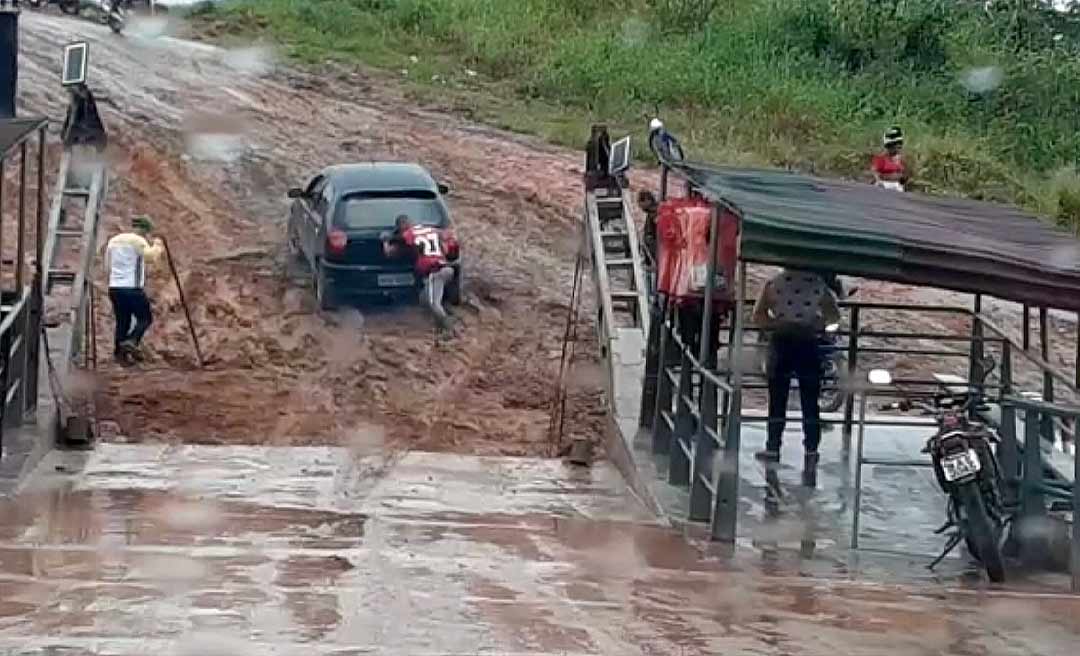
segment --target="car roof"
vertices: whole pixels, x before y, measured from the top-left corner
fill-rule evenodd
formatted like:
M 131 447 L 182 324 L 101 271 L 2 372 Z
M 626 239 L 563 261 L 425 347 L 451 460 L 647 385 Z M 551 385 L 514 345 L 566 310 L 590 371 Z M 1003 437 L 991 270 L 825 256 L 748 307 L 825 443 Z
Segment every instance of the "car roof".
M 327 167 L 323 172 L 336 188 L 338 194 L 346 194 L 359 191 L 381 191 L 415 189 L 429 190 L 437 193 L 437 185 L 429 172 L 420 165 L 413 163 L 372 161 L 372 162 L 341 164 Z

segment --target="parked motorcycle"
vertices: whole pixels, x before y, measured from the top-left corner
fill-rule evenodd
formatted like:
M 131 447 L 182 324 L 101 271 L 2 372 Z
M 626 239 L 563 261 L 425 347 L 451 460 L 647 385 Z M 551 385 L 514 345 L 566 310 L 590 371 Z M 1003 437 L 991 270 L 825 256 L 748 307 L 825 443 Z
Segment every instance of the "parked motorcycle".
M 126 13 L 131 5 L 131 0 L 27 0 L 29 5 L 34 8 L 40 8 L 48 4 L 57 4 L 62 13 L 74 16 L 78 15 L 85 9 L 89 9 L 95 12 L 99 21 L 108 25 L 114 33 L 121 33 L 126 23 Z
M 984 409 L 982 394 L 977 385 L 973 390 L 959 394 L 944 392 L 934 396 L 931 403 L 909 400 L 883 406 L 881 409 L 918 410 L 937 419 L 938 428 L 927 441 L 921 452 L 930 455 L 938 484 L 947 496 L 947 522 L 934 533 L 942 534 L 951 529 L 956 529 L 950 536 L 942 553 L 929 567 L 935 567 L 963 540 L 968 550 L 984 567 L 991 581 L 1002 582 L 1006 578 L 1002 553 L 1008 520 L 1000 493 L 1002 478 L 994 447 L 1000 440 L 987 425 L 973 418 L 975 410 Z M 984 376 L 989 374 L 995 364 L 989 358 L 983 366 Z
M 849 396 L 850 392 L 846 391 L 843 382 L 843 377 L 846 370 L 846 355 L 845 348 L 837 344 L 837 332 L 840 326 L 835 324 L 826 327 L 826 330 L 820 341 L 821 359 L 821 385 L 819 395 L 819 409 L 823 412 L 834 412 L 843 407 Z M 858 290 L 857 286 L 845 291 L 841 289 L 840 300 L 854 296 Z

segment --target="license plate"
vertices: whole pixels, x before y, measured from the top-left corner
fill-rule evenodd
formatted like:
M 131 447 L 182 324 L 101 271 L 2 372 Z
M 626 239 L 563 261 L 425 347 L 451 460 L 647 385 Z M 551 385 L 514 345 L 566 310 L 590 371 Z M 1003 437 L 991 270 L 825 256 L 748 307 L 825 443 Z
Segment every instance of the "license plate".
M 415 284 L 414 276 L 410 273 L 404 274 L 384 274 L 378 275 L 377 280 L 378 286 L 383 287 L 407 287 Z
M 949 456 L 943 459 L 941 463 L 944 476 L 947 482 L 952 482 L 979 472 L 981 468 L 981 463 L 978 456 L 974 450 L 969 449 L 966 452 Z

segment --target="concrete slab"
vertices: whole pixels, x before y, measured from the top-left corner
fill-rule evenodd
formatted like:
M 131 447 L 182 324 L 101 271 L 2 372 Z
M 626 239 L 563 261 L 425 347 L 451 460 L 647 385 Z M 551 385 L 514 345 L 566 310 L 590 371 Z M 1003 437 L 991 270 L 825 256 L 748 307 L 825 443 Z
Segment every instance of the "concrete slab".
M 850 454 L 845 451 L 839 426 L 823 435 L 818 489 L 808 495 L 800 485 L 802 463 L 801 428 L 798 413 L 791 413 L 785 434 L 780 475 L 786 494 L 779 519 L 766 514 L 764 469 L 753 456 L 765 443 L 764 421 L 748 420 L 743 425 L 739 469 L 739 494 L 738 545 L 761 555 L 779 550 L 797 553 L 812 550 L 815 560 L 806 566 L 820 576 L 836 570 L 883 583 L 917 583 L 965 580 L 979 573 L 964 551 L 958 549 L 931 573 L 925 568 L 940 552 L 946 540 L 933 532 L 945 522 L 945 500 L 929 467 L 870 465 L 863 467 L 858 551 L 851 551 L 856 481 L 854 459 L 857 436 L 853 436 Z M 667 459 L 651 454 L 651 436 L 643 430 L 635 439 L 634 462 L 666 517 L 695 535 L 704 534 L 705 525 L 685 523 L 689 502 L 688 490 L 667 485 Z M 880 461 L 921 461 L 929 465 L 929 457 L 919 453 L 932 427 L 867 427 L 863 456 Z M 1060 589 L 1068 589 L 1066 578 L 1052 575 L 1039 579 Z M 751 411 L 748 415 L 763 420 L 762 413 Z
M 1080 600 L 1049 596 L 1023 596 L 935 588 L 931 593 L 903 587 L 857 584 L 838 578 L 807 577 L 800 563 L 717 560 L 704 556 L 676 532 L 657 526 L 609 466 L 579 470 L 548 461 L 415 453 L 386 457 L 327 448 L 105 446 L 90 454 L 50 454 L 18 499 L 0 503 L 0 653 L 24 655 L 234 655 L 485 654 L 533 656 L 543 654 L 844 654 L 904 656 L 955 653 L 1072 655 L 1080 629 Z

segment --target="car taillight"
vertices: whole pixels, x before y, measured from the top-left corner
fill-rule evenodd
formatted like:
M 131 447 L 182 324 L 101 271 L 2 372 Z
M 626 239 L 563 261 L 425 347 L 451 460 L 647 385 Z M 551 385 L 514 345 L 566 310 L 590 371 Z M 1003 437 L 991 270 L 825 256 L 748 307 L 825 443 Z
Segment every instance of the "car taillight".
M 328 251 L 334 254 L 340 255 L 344 252 L 349 238 L 345 232 L 338 230 L 331 230 L 327 236 L 327 243 Z

